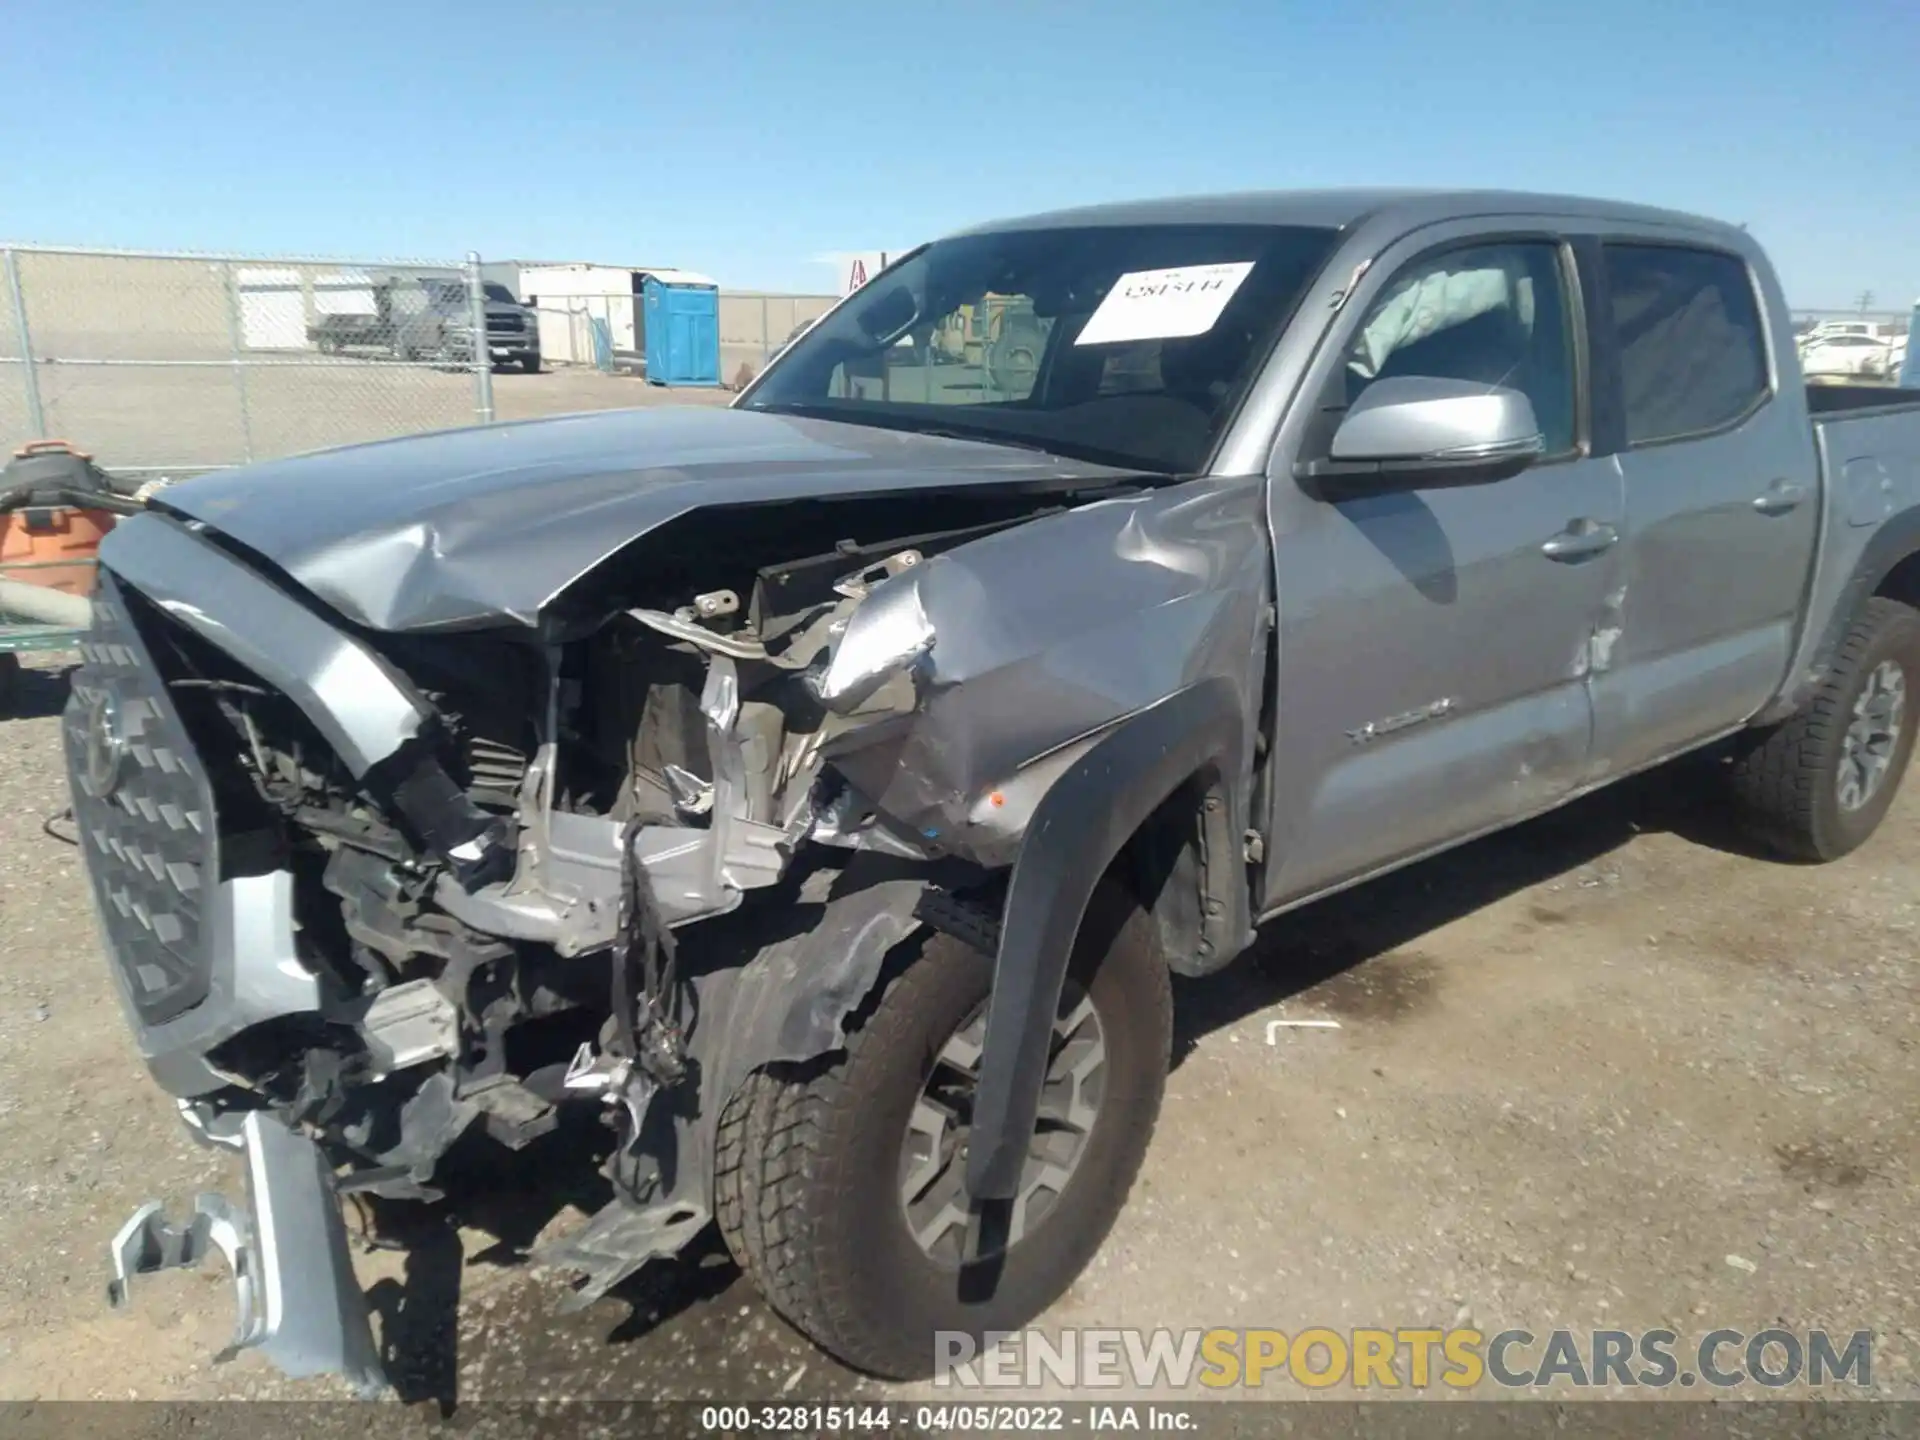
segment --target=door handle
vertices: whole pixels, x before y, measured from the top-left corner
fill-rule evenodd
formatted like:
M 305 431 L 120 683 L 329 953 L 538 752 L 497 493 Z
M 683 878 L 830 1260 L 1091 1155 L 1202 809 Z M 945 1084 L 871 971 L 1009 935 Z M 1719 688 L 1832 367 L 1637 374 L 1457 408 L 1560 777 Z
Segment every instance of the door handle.
M 1753 500 L 1752 505 L 1755 510 L 1764 515 L 1778 515 L 1790 512 L 1804 502 L 1808 495 L 1807 487 L 1783 480 L 1776 480 L 1767 491 Z
M 1567 529 L 1543 542 L 1540 548 L 1544 556 L 1557 561 L 1574 561 L 1602 553 L 1613 546 L 1619 538 L 1617 530 L 1614 526 L 1583 517 L 1570 523 Z

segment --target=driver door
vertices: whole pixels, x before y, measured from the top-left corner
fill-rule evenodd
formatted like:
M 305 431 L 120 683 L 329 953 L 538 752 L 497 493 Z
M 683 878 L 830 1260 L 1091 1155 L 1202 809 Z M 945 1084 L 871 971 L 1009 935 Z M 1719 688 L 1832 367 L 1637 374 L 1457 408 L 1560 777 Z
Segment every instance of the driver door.
M 1384 255 L 1346 308 L 1301 393 L 1320 396 L 1322 450 L 1340 413 L 1374 380 L 1405 374 L 1516 388 L 1530 397 L 1548 453 L 1513 477 L 1484 483 L 1314 495 L 1284 475 L 1270 486 L 1279 634 L 1268 907 L 1293 901 L 1556 804 L 1580 784 L 1593 732 L 1586 673 L 1616 580 L 1624 488 L 1612 460 L 1590 458 L 1579 289 L 1571 253 L 1557 236 L 1405 241 Z

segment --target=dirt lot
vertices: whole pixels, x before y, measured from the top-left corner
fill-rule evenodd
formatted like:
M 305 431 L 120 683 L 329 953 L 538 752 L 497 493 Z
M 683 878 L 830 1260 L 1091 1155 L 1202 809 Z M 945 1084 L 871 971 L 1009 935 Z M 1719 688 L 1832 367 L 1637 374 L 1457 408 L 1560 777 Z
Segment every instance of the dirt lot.
M 1177 1064 L 1143 1178 L 1104 1253 L 1044 1322 L 1049 1326 L 1305 1326 L 1668 1327 L 1694 1339 L 1715 1327 L 1873 1329 L 1880 1393 L 1918 1396 L 1920 1241 L 1913 1227 L 1920 1152 L 1920 977 L 1913 962 L 1920 866 L 1920 788 L 1910 788 L 1873 845 L 1830 869 L 1787 868 L 1737 854 L 1675 777 L 1660 774 L 1284 920 L 1227 976 L 1181 990 Z M 231 1322 L 224 1276 L 173 1274 L 146 1283 L 129 1314 L 105 1309 L 103 1241 L 139 1201 L 239 1183 L 223 1158 L 193 1147 L 137 1064 L 96 945 L 74 851 L 42 835 L 42 820 L 65 803 L 54 733 L 62 681 L 51 669 L 29 677 L 22 717 L 0 722 L 0 1198 L 10 1224 L 9 1262 L 0 1273 L 0 1398 L 293 1396 L 332 1393 L 324 1383 L 286 1383 L 255 1357 L 209 1366 Z M 561 1315 L 562 1280 L 518 1263 L 520 1251 L 566 1195 L 546 1161 L 502 1178 L 509 1195 L 457 1232 L 425 1230 L 412 1253 L 364 1258 L 402 1393 L 414 1399 L 577 1397 L 849 1398 L 882 1388 L 846 1374 L 775 1321 L 713 1247 L 574 1316 Z M 1278 1017 L 1337 1019 L 1334 1029 L 1267 1030 Z

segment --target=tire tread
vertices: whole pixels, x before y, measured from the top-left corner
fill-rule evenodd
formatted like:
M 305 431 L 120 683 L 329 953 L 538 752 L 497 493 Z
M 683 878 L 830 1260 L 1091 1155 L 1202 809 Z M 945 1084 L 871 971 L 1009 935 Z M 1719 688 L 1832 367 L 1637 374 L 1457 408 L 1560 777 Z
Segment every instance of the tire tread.
M 1823 788 L 1832 785 L 1837 752 L 1848 725 L 1847 708 L 1869 653 L 1887 633 L 1916 620 L 1914 610 L 1887 597 L 1870 597 L 1844 637 L 1823 683 L 1800 711 L 1755 736 L 1735 754 L 1728 774 L 1733 793 L 1751 828 L 1762 839 L 1791 858 L 1812 862 L 1834 859 L 1852 847 L 1828 831 L 1821 805 Z M 1888 786 L 1897 786 L 1900 776 L 1889 777 Z
M 912 966 L 892 982 L 883 1004 L 849 1035 L 846 1049 L 829 1061 L 770 1066 L 754 1073 L 736 1094 L 722 1119 L 716 1158 L 717 1209 L 724 1240 L 737 1262 L 778 1314 L 827 1349 L 856 1366 L 883 1374 L 892 1367 L 889 1357 L 863 1340 L 842 1278 L 818 1246 L 808 1243 L 817 1230 L 805 1222 L 808 1211 L 846 1203 L 851 1176 L 839 1174 L 828 1160 L 841 1127 L 858 1122 L 859 1106 L 847 1103 L 846 1076 L 859 1049 L 898 1040 L 915 1008 L 915 983 L 930 973 L 926 966 Z M 959 943 L 939 936 L 933 944 Z
M 849 1164 L 857 1129 L 868 1122 L 869 1107 L 849 1082 L 865 1052 L 915 1045 L 920 1016 L 936 1006 L 938 993 L 952 981 L 941 969 L 979 954 L 953 934 L 933 933 L 918 957 L 893 974 L 849 1027 L 844 1050 L 803 1064 L 774 1064 L 754 1072 L 733 1095 L 719 1122 L 714 1166 L 715 1212 L 724 1241 L 737 1263 L 780 1316 L 842 1361 L 874 1375 L 909 1379 L 925 1359 L 898 1334 L 884 1331 L 864 1314 L 823 1219 L 856 1212 L 856 1193 L 872 1179 Z M 1156 1119 L 1165 1059 L 1148 1110 L 1133 1131 L 1139 1141 L 1122 1172 L 1110 1178 L 1111 1209 L 1088 1237 L 1097 1245 L 1134 1182 Z M 1171 1014 L 1170 977 L 1155 951 L 1150 986 L 1137 993 L 1164 1047 Z M 1145 916 L 1135 913 L 1135 942 L 1146 942 Z

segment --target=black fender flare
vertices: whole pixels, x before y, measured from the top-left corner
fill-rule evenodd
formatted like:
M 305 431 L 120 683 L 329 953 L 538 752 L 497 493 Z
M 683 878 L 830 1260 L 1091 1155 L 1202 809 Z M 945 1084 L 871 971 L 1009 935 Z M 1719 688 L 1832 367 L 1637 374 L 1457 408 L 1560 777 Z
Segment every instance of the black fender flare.
M 1770 707 L 1758 718 L 1764 723 L 1782 719 L 1798 710 L 1827 677 L 1846 635 L 1860 609 L 1899 564 L 1920 551 L 1920 505 L 1900 511 L 1880 523 L 1836 598 L 1802 673 L 1779 703 Z
M 1061 775 L 1038 803 L 1016 858 L 1003 913 L 967 1157 L 966 1190 L 975 1201 L 1002 1202 L 1013 1199 L 1036 1118 L 1055 1015 L 1079 927 L 1096 884 L 1129 839 L 1178 786 L 1211 765 L 1228 778 L 1230 814 L 1245 812 L 1241 784 L 1248 723 L 1239 694 L 1224 677 L 1212 677 L 1181 690 L 1122 720 Z

